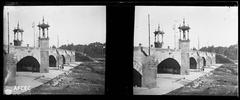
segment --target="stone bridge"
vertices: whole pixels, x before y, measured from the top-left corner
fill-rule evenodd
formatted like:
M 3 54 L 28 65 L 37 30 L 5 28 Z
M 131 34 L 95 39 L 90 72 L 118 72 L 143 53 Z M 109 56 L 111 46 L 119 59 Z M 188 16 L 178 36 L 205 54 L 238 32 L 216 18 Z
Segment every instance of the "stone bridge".
M 7 87 L 8 86 L 16 85 L 16 72 L 33 72 L 48 73 L 49 71 L 49 69 L 59 69 L 59 67 L 65 65 L 63 64 L 68 64 L 71 62 L 75 62 L 75 51 L 66 50 L 53 48 L 49 48 L 47 49 L 47 53 L 41 53 L 43 52 L 40 47 L 30 47 L 16 46 L 10 45 L 9 48 L 9 54 L 6 54 L 7 50 L 8 52 L 8 47 L 6 46 L 4 46 L 4 53 L 5 51 L 4 58 L 4 83 Z
M 134 47 L 133 70 L 133 86 L 146 87 L 152 88 L 157 86 L 156 85 L 157 74 L 167 73 L 169 74 L 173 74 L 188 75 L 190 70 L 191 71 L 200 71 L 204 70 L 204 66 L 208 66 L 216 63 L 215 53 L 196 51 L 198 50 L 192 50 L 190 49 L 190 45 L 189 32 L 190 28 L 189 26 L 185 24 L 185 19 L 183 19 L 183 24 L 182 24 L 178 27 L 179 31 L 180 35 L 179 33 L 178 47 L 174 50 L 169 48 L 165 49 L 162 48 L 163 43 L 163 34 L 165 34 L 166 33 L 161 30 L 159 26 L 157 30 L 153 32 L 155 37 L 154 40 L 154 47 L 149 48 L 143 47 L 139 43 L 139 47 Z M 162 41 L 159 41 L 159 36 L 162 36 Z M 149 42 L 150 44 L 150 39 Z
M 133 73 L 134 80 L 133 85 L 136 86 L 151 87 L 155 87 L 156 85 L 156 80 L 157 74 L 165 73 L 176 74 L 186 75 L 189 74 L 189 71 L 201 71 L 203 70 L 205 66 L 209 66 L 210 65 L 215 64 L 215 53 L 196 51 L 198 50 L 189 50 L 186 52 L 182 51 L 182 49 L 178 49 L 172 50 L 173 49 L 154 48 L 150 48 L 150 56 L 148 53 L 149 48 L 138 46 L 140 47 L 134 47 L 134 51 L 133 68 L 134 68 Z
M 64 64 L 68 64 L 71 62 L 75 62 L 75 51 L 66 50 L 53 48 L 49 48 L 48 51 L 48 56 L 44 55 L 41 55 L 41 51 L 39 47 L 30 47 L 16 46 L 10 45 L 9 48 L 9 53 L 13 55 L 13 57 L 15 60 L 17 65 L 16 66 L 17 71 L 24 71 L 41 72 L 48 72 L 49 68 L 56 68 Z M 50 66 L 41 66 L 44 63 L 48 63 L 46 64 Z M 4 46 L 4 51 L 7 51 L 7 46 Z M 43 59 L 47 60 L 49 62 L 43 62 Z M 40 70 L 42 69 L 41 67 L 45 68 L 43 69 L 45 70 Z M 36 67 L 32 69 L 31 67 Z M 32 64 L 29 64 L 30 63 Z
M 21 71 L 28 72 L 33 72 L 48 73 L 50 68 L 51 69 L 55 69 L 64 68 L 62 67 L 64 64 L 68 64 L 71 62 L 75 62 L 75 51 L 52 48 L 49 48 L 49 39 L 48 32 L 50 25 L 44 22 L 44 18 L 43 17 L 42 23 L 37 25 L 37 26 L 39 30 L 38 40 L 37 41 L 38 45 L 35 47 L 29 47 L 29 45 L 25 46 L 21 46 L 23 39 L 22 40 L 24 30 L 19 27 L 19 22 L 16 29 L 15 27 L 13 31 L 14 35 L 14 45 L 10 44 L 9 46 L 9 42 L 8 40 L 8 45 L 4 45 L 3 50 L 4 48 L 4 85 L 8 85 L 8 83 L 12 85 L 13 85 L 17 82 L 15 82 L 16 72 L 23 72 Z

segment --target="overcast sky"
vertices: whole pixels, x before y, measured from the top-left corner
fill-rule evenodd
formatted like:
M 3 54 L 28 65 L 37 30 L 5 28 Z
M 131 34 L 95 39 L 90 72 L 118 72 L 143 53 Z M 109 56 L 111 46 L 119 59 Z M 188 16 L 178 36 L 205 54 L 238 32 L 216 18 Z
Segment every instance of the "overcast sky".
M 218 6 L 213 7 L 195 6 L 197 7 L 191 6 L 163 6 L 159 7 L 155 6 L 137 6 L 135 9 L 135 21 L 134 42 L 134 46 L 138 46 L 139 43 L 142 43 L 143 46 L 148 46 L 148 14 L 150 14 L 150 20 L 151 42 L 152 45 L 154 41 L 154 36 L 153 32 L 157 29 L 157 24 L 160 24 L 161 29 L 165 32 L 163 39 L 165 43 L 163 47 L 165 48 L 168 46 L 173 49 L 174 45 L 174 33 L 176 33 L 176 40 L 179 39 L 179 29 L 174 32 L 173 27 L 176 23 L 177 26 L 183 22 L 184 17 L 187 25 L 188 23 L 191 29 L 189 33 L 190 39 L 190 48 L 194 47 L 198 48 L 198 36 L 200 43 L 200 48 L 204 46 L 227 46 L 235 44 L 238 42 L 238 7 L 216 7 Z
M 106 39 L 106 7 L 104 6 L 5 6 L 4 9 L 4 43 L 7 44 L 7 16 L 6 12 L 9 12 L 10 21 L 9 24 L 10 32 L 10 42 L 14 43 L 13 42 L 14 35 L 12 30 L 17 26 L 18 20 L 20 24 L 20 27 L 24 30 L 23 35 L 23 46 L 26 46 L 26 44 L 30 44 L 30 46 L 34 46 L 34 29 L 32 28 L 32 24 L 34 21 L 36 26 L 37 25 L 40 21 L 42 24 L 42 19 L 44 15 L 45 22 L 48 22 L 50 26 L 49 28 L 50 46 L 55 45 L 57 45 L 57 37 L 59 34 L 59 46 L 66 44 L 74 43 L 75 44 L 88 44 L 94 42 L 98 42 L 105 43 Z M 38 28 L 36 27 L 35 28 L 36 35 L 38 35 Z

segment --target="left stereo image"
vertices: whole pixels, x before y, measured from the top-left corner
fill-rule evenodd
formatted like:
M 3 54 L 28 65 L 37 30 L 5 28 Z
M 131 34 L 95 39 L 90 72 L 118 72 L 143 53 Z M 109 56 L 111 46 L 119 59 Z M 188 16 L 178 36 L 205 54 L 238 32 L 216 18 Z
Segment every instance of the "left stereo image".
M 4 95 L 28 95 L 43 94 L 52 95 L 65 94 L 88 95 L 105 95 L 105 62 L 106 40 L 106 6 L 11 6 L 6 6 L 3 7 L 3 46 L 4 66 L 3 70 L 4 76 Z

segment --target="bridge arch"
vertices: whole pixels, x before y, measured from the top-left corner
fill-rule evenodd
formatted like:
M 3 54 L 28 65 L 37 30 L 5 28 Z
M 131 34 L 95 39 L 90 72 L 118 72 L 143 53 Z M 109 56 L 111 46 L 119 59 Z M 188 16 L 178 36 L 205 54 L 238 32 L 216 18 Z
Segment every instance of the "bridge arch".
M 57 62 L 56 58 L 52 55 L 49 55 L 49 67 L 56 67 Z
M 133 86 L 141 87 L 142 85 L 142 76 L 134 67 L 133 69 Z
M 27 57 L 23 57 L 20 61 L 17 62 L 17 71 L 21 71 L 34 72 L 40 72 L 40 64 L 37 59 L 32 56 L 25 56 Z
M 202 59 L 203 63 L 202 61 L 204 67 L 205 65 L 206 67 L 206 60 L 203 56 Z
M 63 64 L 67 63 L 64 61 L 66 61 L 64 55 L 60 55 L 62 56 L 62 64 Z
M 180 74 L 180 67 L 181 69 L 180 65 L 175 59 L 171 58 L 168 58 L 166 59 L 162 61 L 160 61 L 162 62 L 158 64 L 157 68 L 157 72 L 158 74 L 163 73 L 169 73 L 176 74 Z
M 197 62 L 194 57 L 190 57 L 190 69 L 197 69 Z

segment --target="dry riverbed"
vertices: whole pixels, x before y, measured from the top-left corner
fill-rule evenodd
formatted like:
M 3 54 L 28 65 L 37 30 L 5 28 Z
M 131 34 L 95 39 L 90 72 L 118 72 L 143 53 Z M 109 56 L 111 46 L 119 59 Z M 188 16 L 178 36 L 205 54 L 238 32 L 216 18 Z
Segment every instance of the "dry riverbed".
M 31 90 L 24 93 L 22 94 L 79 94 L 88 95 L 93 94 L 100 95 L 104 94 L 105 84 L 105 63 L 87 62 L 83 62 L 83 63 L 78 66 L 77 66 L 65 73 L 58 76 L 50 81 Z
M 186 85 L 167 94 L 165 95 L 208 95 L 227 96 L 239 96 L 238 93 L 238 65 L 234 64 L 223 64 L 223 65 L 213 71 L 209 74 L 205 76 L 203 76 Z

